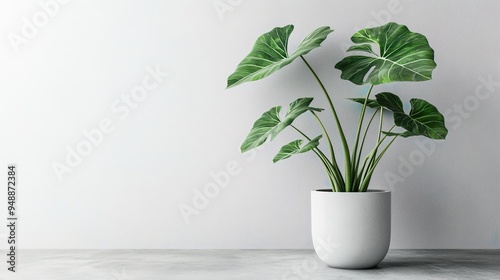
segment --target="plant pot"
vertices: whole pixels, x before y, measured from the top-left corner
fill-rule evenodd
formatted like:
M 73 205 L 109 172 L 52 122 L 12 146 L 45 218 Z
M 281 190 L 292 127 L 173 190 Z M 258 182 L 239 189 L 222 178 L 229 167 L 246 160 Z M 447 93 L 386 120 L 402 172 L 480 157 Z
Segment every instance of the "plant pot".
M 320 259 L 329 266 L 337 268 L 354 269 L 362 269 L 375 267 L 383 260 L 389 249 L 391 229 L 391 192 L 383 190 L 369 190 L 365 192 L 333 192 L 329 190 L 316 190 L 311 192 L 312 236 L 315 250 Z

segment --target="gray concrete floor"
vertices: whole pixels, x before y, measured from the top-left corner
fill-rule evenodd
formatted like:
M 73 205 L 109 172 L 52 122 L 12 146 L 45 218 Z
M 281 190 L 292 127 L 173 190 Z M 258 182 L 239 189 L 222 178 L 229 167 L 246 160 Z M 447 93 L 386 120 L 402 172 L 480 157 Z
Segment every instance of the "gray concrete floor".
M 396 279 L 400 280 L 423 279 L 500 279 L 500 250 L 390 250 L 384 261 L 377 268 L 365 270 L 344 270 L 327 267 L 317 258 L 312 250 L 23 250 L 18 253 L 17 273 L 8 272 L 5 262 L 7 252 L 1 251 L 2 266 L 0 272 L 0 280 L 62 280 L 155 280 L 159 279 L 178 280 L 210 279 L 267 280 L 338 279 Z

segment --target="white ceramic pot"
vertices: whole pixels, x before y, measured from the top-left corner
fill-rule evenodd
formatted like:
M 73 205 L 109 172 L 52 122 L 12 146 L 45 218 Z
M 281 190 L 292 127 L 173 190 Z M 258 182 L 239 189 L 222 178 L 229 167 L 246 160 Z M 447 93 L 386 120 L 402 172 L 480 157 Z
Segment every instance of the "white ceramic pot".
M 356 269 L 372 268 L 378 265 L 387 254 L 390 242 L 391 230 L 391 191 L 377 190 L 369 190 L 365 192 L 333 192 L 329 190 L 316 190 L 311 192 L 312 236 L 315 250 L 320 259 L 329 266 L 337 268 Z

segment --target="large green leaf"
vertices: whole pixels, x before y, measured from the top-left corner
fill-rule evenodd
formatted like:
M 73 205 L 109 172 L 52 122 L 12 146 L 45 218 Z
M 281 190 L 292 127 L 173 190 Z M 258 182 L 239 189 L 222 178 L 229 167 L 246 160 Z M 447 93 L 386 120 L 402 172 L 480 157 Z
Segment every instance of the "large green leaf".
M 293 102 L 289 104 L 289 108 L 285 116 L 276 127 L 277 128 L 273 129 L 270 135 L 272 141 L 276 137 L 278 133 L 279 133 L 292 123 L 296 118 L 305 112 L 309 110 L 316 111 L 320 111 L 324 109 L 309 107 L 310 104 L 313 100 L 313 98 L 300 98 Z
M 307 152 L 315 148 L 319 145 L 319 140 L 322 136 L 323 135 L 319 135 L 319 136 L 313 139 L 308 143 L 302 147 L 301 146 L 303 142 L 303 140 L 296 140 L 287 144 L 281 148 L 277 155 L 274 157 L 273 162 L 275 163 L 278 161 L 289 158 L 293 155 Z
M 391 132 L 383 131 L 384 134 L 390 136 L 400 136 L 405 138 L 415 136 L 419 136 L 409 131 L 397 132 Z
M 389 92 L 383 92 L 376 95 L 376 97 L 377 103 L 386 108 L 394 112 L 395 113 L 404 113 L 403 104 L 400 98 L 396 95 Z
M 407 130 L 407 131 L 400 133 L 385 133 L 389 135 L 400 135 L 404 137 L 416 136 L 421 135 L 433 139 L 445 139 L 448 132 L 447 127 L 446 129 L 443 115 L 439 112 L 435 106 L 422 99 L 414 98 L 410 100 L 411 109 L 409 114 L 406 114 L 403 109 L 402 102 L 398 96 L 388 92 L 384 92 L 376 95 L 377 102 L 382 106 L 390 110 L 394 113 L 394 120 L 395 124 Z
M 368 53 L 365 55 L 355 55 L 346 57 L 335 65 L 336 68 L 342 71 L 341 78 L 352 82 L 359 85 L 364 84 L 370 84 L 374 85 L 400 81 L 423 81 L 432 79 L 432 71 L 436 66 L 434 59 L 434 51 L 429 45 L 425 36 L 422 34 L 411 32 L 406 26 L 391 22 L 382 26 L 360 30 L 351 37 L 352 41 L 357 44 L 349 48 L 348 51 L 355 51 Z M 372 44 L 378 44 L 379 54 L 372 50 Z
M 411 108 L 409 115 L 397 114 L 395 116 L 395 123 L 400 123 L 400 126 L 415 134 L 425 136 L 434 139 L 445 139 L 448 132 L 447 128 L 445 127 L 444 116 L 439 112 L 435 106 L 422 99 L 414 98 L 410 100 Z
M 376 109 L 381 107 L 376 100 L 372 99 L 368 99 L 367 103 L 367 107 L 371 108 Z M 366 104 L 365 103 L 365 98 L 349 98 L 349 100 L 353 101 L 362 105 Z
M 234 72 L 228 78 L 227 88 L 233 87 L 244 82 L 255 81 L 266 77 L 289 64 L 298 57 L 306 54 L 313 49 L 319 47 L 320 45 L 333 30 L 326 26 L 318 28 L 306 37 L 300 44 L 295 52 L 290 55 L 288 53 L 288 39 L 294 28 L 293 24 L 288 26 L 274 28 L 273 30 L 260 36 L 255 43 L 250 53 L 243 59 Z
M 288 126 L 299 116 L 308 110 L 315 111 L 320 111 L 323 109 L 308 107 L 313 100 L 313 98 L 300 98 L 290 104 L 286 115 L 282 118 L 280 118 L 281 106 L 273 107 L 262 115 L 254 124 L 250 132 L 241 146 L 241 151 L 245 152 L 261 145 L 267 141 L 268 137 L 272 140 L 282 131 Z

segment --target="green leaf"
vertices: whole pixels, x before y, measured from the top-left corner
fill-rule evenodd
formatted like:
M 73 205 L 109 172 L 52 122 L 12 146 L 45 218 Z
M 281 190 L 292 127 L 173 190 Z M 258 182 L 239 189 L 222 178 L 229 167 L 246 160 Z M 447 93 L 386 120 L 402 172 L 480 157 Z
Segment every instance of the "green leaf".
M 309 107 L 308 109 L 311 111 L 320 112 L 324 111 L 324 109 L 320 108 Z
M 299 116 L 305 112 L 311 110 L 317 111 L 323 109 L 308 107 L 313 100 L 313 98 L 300 98 L 291 103 L 285 116 L 282 120 L 279 115 L 282 108 L 281 106 L 274 107 L 267 111 L 255 122 L 250 132 L 241 146 L 241 152 L 245 152 L 261 145 L 267 141 L 268 137 L 272 140 L 282 131 L 288 126 Z
M 382 133 L 386 134 L 384 135 L 393 136 L 400 136 L 405 138 L 414 136 L 418 136 L 413 133 L 409 131 L 399 132 L 401 133 L 395 132 L 389 132 L 383 131 Z
M 433 139 L 445 139 L 448 132 L 444 122 L 444 116 L 439 112 L 435 106 L 422 99 L 414 98 L 410 100 L 411 108 L 409 115 L 401 114 L 394 114 L 395 124 L 406 129 L 416 135 L 421 135 Z
M 380 104 L 378 104 L 377 100 L 373 99 L 368 99 L 367 106 L 370 108 L 376 109 L 381 107 Z M 360 103 L 362 106 L 365 102 L 365 98 L 349 98 L 349 100 L 351 100 L 355 102 Z
M 293 155 L 307 152 L 315 148 L 319 145 L 319 140 L 322 136 L 323 135 L 319 135 L 319 136 L 313 139 L 308 143 L 302 147 L 301 146 L 303 142 L 303 140 L 296 140 L 287 144 L 281 148 L 277 155 L 274 157 L 273 162 L 275 163 L 281 160 L 286 159 L 292 156 Z
M 407 131 L 400 133 L 385 133 L 391 136 L 398 135 L 404 137 L 417 136 L 421 135 L 433 139 L 445 139 L 448 132 L 447 127 L 446 129 L 443 115 L 439 112 L 435 106 L 424 100 L 414 98 L 410 100 L 411 109 L 409 115 L 404 112 L 402 103 L 399 97 L 389 92 L 385 92 L 376 95 L 377 101 L 380 105 L 390 110 L 394 113 L 394 120 L 395 124 L 407 130 Z
M 300 115 L 309 110 L 314 111 L 322 111 L 323 109 L 308 107 L 313 100 L 313 98 L 300 98 L 290 104 L 288 111 L 283 119 L 271 133 L 271 140 L 274 140 L 278 133 L 280 132 L 288 126 Z
M 299 56 L 307 54 L 311 50 L 320 46 L 320 45 L 333 30 L 326 26 L 318 28 L 306 37 L 300 44 L 295 52 L 289 55 L 287 50 L 289 37 L 295 27 L 292 24 L 287 26 L 274 28 L 273 30 L 260 36 L 255 43 L 250 53 L 243 59 L 234 72 L 228 78 L 227 88 L 233 87 L 242 83 L 250 81 L 255 81 L 266 77 L 277 71 L 290 63 Z
M 384 107 L 396 113 L 404 113 L 403 104 L 400 98 L 396 95 L 392 93 L 388 92 L 383 92 L 376 95 L 376 99 L 378 103 L 379 104 Z
M 261 145 L 266 141 L 268 137 L 280 122 L 279 114 L 282 108 L 281 106 L 277 106 L 272 108 L 268 111 L 263 114 L 254 124 L 250 132 L 241 146 L 241 152 L 245 152 Z
M 370 84 L 375 85 L 399 81 L 424 81 L 432 79 L 432 72 L 436 65 L 434 61 L 434 51 L 429 45 L 425 36 L 422 34 L 411 32 L 406 26 L 391 22 L 379 27 L 363 29 L 354 34 L 351 39 L 356 45 L 348 49 L 348 51 L 356 51 L 368 53 L 365 55 L 355 55 L 346 57 L 335 65 L 336 68 L 342 71 L 341 78 L 352 82 L 359 85 L 366 84 Z M 369 44 L 374 44 L 378 45 L 379 53 L 375 54 Z
M 347 51 L 362 51 L 374 54 L 375 56 L 376 54 L 377 53 L 373 52 L 372 47 L 370 44 L 361 44 L 359 45 L 355 45 L 350 47 Z

